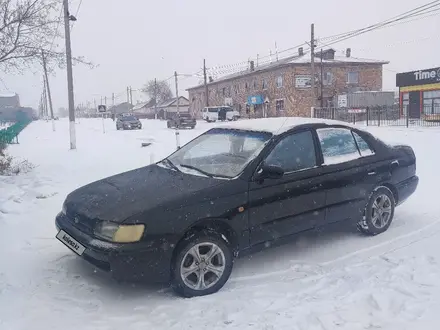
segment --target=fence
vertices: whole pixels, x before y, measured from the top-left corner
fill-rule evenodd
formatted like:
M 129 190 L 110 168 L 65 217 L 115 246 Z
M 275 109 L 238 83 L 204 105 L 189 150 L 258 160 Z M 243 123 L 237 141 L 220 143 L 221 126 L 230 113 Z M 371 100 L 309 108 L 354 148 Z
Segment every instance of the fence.
M 31 122 L 29 121 L 21 121 L 15 123 L 10 126 L 9 126 L 4 129 L 0 129 L 0 145 L 5 144 L 19 143 L 18 142 L 18 136 L 21 131 Z
M 389 106 L 369 107 L 361 109 L 333 108 L 314 108 L 311 115 L 315 118 L 331 119 L 369 126 L 403 126 L 410 127 L 414 126 L 433 127 L 440 127 L 440 105 L 435 105 L 423 106 L 415 112 L 413 107 L 407 116 L 409 108 L 405 105 L 402 110 L 399 105 Z

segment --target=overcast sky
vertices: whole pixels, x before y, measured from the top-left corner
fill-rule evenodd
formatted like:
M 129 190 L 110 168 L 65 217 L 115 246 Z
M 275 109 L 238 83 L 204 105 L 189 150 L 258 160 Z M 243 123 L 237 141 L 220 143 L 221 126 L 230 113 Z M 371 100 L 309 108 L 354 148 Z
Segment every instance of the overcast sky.
M 226 0 L 218 1 L 196 0 L 169 0 L 163 1 L 141 0 L 83 0 L 72 34 L 72 47 L 74 55 L 80 55 L 100 66 L 92 70 L 79 66 L 74 66 L 75 103 L 100 102 L 100 98 L 107 96 L 107 103 L 111 104 L 111 94 L 116 93 L 118 103 L 126 100 L 126 87 L 131 86 L 136 90 L 142 87 L 148 80 L 169 78 L 175 71 L 186 74 L 196 73 L 201 70 L 204 57 L 209 67 L 247 61 L 248 57 L 267 56 L 270 50 L 275 51 L 275 41 L 280 51 L 310 39 L 310 24 L 315 23 L 316 37 L 324 37 L 363 27 L 394 16 L 428 2 L 427 0 L 325 0 L 303 1 L 281 0 Z M 352 47 L 352 56 L 375 59 L 389 60 L 390 64 L 384 67 L 384 90 L 395 89 L 395 73 L 440 66 L 440 15 L 375 31 L 332 46 L 341 52 L 347 47 Z M 22 105 L 37 107 L 42 89 L 42 72 L 19 75 L 1 75 L 0 92 L 17 92 L 20 96 Z M 50 79 L 55 109 L 67 106 L 66 71 L 58 70 Z M 181 93 L 186 96 L 184 89 L 198 83 L 199 78 L 180 78 L 179 82 Z M 71 13 L 76 13 L 80 0 L 71 0 Z M 141 94 L 135 91 L 133 97 L 135 101 L 140 99 Z M 59 40 L 59 48 L 64 50 L 64 40 Z

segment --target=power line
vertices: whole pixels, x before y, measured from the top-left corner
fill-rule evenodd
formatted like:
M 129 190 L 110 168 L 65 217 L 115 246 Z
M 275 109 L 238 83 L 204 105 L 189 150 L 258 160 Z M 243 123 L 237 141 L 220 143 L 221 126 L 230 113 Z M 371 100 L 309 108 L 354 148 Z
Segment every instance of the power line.
M 438 0 L 433 2 L 437 4 L 432 5 L 432 3 L 427 4 L 422 7 L 427 7 L 423 9 L 418 9 L 419 7 L 392 18 L 369 26 L 364 28 L 348 32 L 348 33 L 340 35 L 338 38 L 334 38 L 331 42 L 326 45 L 330 46 L 333 44 L 364 34 L 381 28 L 390 26 L 393 23 L 399 22 L 405 19 L 410 18 L 416 17 L 430 13 L 434 12 L 437 13 L 440 9 L 440 8 L 434 9 L 431 8 L 440 6 L 440 0 Z M 326 38 L 321 38 L 319 41 L 330 39 L 333 37 L 328 37 Z M 432 10 L 426 10 L 430 8 Z
M 416 20 L 422 19 L 439 14 L 440 14 L 440 0 L 436 0 L 410 10 L 396 16 L 394 16 L 386 20 L 373 24 L 366 27 L 318 39 L 319 42 L 330 39 L 328 46 L 374 30 L 410 22 Z M 219 74 L 239 72 L 247 67 L 251 58 L 248 59 L 250 60 L 237 63 L 218 66 L 208 69 L 208 71 L 211 75 L 215 74 Z M 293 50 L 308 44 L 306 42 L 298 45 L 278 52 L 280 54 Z M 258 60 L 269 58 L 276 54 L 272 54 L 261 57 L 258 57 Z M 414 19 L 409 19 L 407 18 L 416 18 Z M 270 60 L 265 63 L 270 62 Z
M 78 18 L 79 11 L 80 11 L 83 0 L 80 0 L 79 4 L 77 8 L 76 13 L 74 16 L 77 18 Z M 72 24 L 71 31 L 72 31 L 75 25 L 75 21 L 74 20 Z

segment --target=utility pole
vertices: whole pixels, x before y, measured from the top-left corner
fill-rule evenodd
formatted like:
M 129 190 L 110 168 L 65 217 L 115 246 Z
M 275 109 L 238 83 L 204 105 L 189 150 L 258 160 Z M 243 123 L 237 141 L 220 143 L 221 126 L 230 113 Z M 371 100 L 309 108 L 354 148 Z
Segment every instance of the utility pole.
M 176 102 L 177 118 L 180 118 L 179 103 L 178 83 L 178 76 L 176 70 L 174 74 L 175 78 L 176 97 Z M 179 132 L 179 128 L 177 125 L 175 134 L 176 136 L 176 141 L 177 149 L 180 149 L 180 139 Z
M 44 88 L 43 89 L 43 110 L 44 116 L 47 122 L 48 114 L 48 105 L 47 94 L 45 78 L 43 75 Z
M 154 82 L 154 97 L 155 103 L 154 107 L 155 111 L 155 119 L 157 119 L 157 102 L 158 104 L 157 99 L 157 80 L 155 77 Z
M 107 106 L 107 97 L 105 97 L 104 100 L 104 105 Z
M 46 61 L 46 57 L 45 56 L 43 48 L 41 51 L 42 55 L 43 66 L 45 78 L 45 82 L 47 89 L 47 93 L 49 101 L 50 111 L 51 115 L 52 127 L 53 131 L 55 131 L 55 124 L 53 111 L 53 107 L 51 95 L 49 82 L 48 77 Z
M 323 108 L 323 50 L 321 47 L 320 62 L 320 107 Z
M 116 94 L 112 93 L 112 106 L 116 105 L 115 104 L 115 95 Z
M 63 0 L 64 12 L 65 37 L 66 51 L 67 76 L 68 88 L 69 114 L 70 145 L 70 149 L 72 150 L 76 149 L 76 143 L 75 120 L 75 114 L 73 84 L 73 80 L 72 57 L 71 49 L 70 28 L 70 23 L 69 4 L 68 0 Z M 76 20 L 73 16 L 72 19 Z
M 129 91 L 129 87 L 127 85 L 127 103 L 130 103 Z
M 315 64 L 314 62 L 315 58 L 314 54 L 315 50 L 315 39 L 314 28 L 314 24 L 311 24 L 311 80 L 312 106 L 313 108 L 316 104 L 316 99 L 315 80 Z
M 206 60 L 204 58 L 203 67 L 204 73 L 204 77 L 205 95 L 205 106 L 208 107 L 209 105 L 209 94 L 207 82 L 206 64 Z
M 130 85 L 130 102 L 129 102 L 132 106 L 133 104 L 132 89 L 132 88 Z

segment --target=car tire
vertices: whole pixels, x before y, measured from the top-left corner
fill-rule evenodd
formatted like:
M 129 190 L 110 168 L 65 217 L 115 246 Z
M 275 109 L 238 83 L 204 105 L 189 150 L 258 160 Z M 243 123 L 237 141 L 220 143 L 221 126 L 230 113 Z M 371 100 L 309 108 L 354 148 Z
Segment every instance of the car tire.
M 222 235 L 204 229 L 203 231 L 194 233 L 185 238 L 176 248 L 176 254 L 172 266 L 172 287 L 177 294 L 187 298 L 212 294 L 220 290 L 228 280 L 232 271 L 233 265 L 233 254 L 231 249 Z
M 357 224 L 358 230 L 364 234 L 373 236 L 385 232 L 389 227 L 393 219 L 395 210 L 395 199 L 391 190 L 384 186 L 376 188 L 370 195 L 369 200 L 366 206 L 362 220 Z

